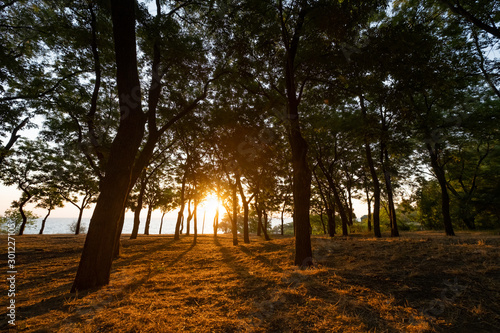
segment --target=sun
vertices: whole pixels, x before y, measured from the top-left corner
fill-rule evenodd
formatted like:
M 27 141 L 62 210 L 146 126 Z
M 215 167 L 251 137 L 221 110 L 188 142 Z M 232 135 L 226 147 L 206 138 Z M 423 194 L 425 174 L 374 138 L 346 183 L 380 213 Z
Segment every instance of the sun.
M 205 210 L 207 216 L 209 216 L 214 217 L 216 213 L 217 207 L 219 210 L 219 214 L 222 214 L 223 208 L 218 199 L 216 195 L 210 194 L 204 198 L 200 206 L 201 209 Z

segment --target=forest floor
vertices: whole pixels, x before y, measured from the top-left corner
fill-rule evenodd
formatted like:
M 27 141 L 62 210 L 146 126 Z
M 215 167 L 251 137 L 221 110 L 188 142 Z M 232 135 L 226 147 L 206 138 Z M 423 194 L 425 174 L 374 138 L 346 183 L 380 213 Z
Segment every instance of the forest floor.
M 485 232 L 469 233 L 459 232 L 456 237 L 447 237 L 437 232 L 412 232 L 395 239 L 386 236 L 378 240 L 368 235 L 329 238 L 313 236 L 314 267 L 302 270 L 293 266 L 294 238 L 277 236 L 268 243 L 254 236 L 249 244 L 234 246 L 229 235 L 221 235 L 216 239 L 207 235 L 199 236 L 195 246 L 191 235 L 174 242 L 172 236 L 141 236 L 135 241 L 122 236 L 122 256 L 114 262 L 109 286 L 100 289 L 76 294 L 69 293 L 84 242 L 84 236 L 60 235 L 25 235 L 16 237 L 17 272 L 16 281 L 16 329 L 10 332 L 325 332 L 500 332 L 500 236 Z M 1 314 L 5 312 L 8 300 L 4 282 L 0 296 Z M 0 253 L 6 258 L 7 247 L 6 236 L 2 235 Z M 6 316 L 2 314 L 0 330 L 9 331 Z

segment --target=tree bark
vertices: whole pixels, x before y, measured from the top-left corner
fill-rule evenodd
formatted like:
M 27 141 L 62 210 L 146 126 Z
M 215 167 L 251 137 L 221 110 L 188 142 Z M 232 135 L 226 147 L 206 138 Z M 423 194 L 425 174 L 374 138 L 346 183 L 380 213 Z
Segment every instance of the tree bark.
M 147 179 L 145 171 L 142 174 L 140 182 L 140 188 L 139 195 L 137 199 L 137 203 L 136 207 L 134 211 L 134 222 L 133 229 L 131 234 L 130 239 L 136 239 L 138 235 L 140 223 L 140 213 L 142 209 L 144 200 L 145 191 L 146 189 Z
M 148 209 L 147 216 L 145 224 L 145 229 L 144 233 L 145 235 L 149 235 L 150 226 L 152 210 L 152 206 L 150 205 L 149 204 Z
M 364 140 L 365 151 L 367 163 L 369 168 L 373 183 L 373 196 L 374 200 L 373 219 L 373 225 L 374 235 L 377 237 L 381 237 L 380 224 L 380 199 L 381 193 L 380 188 L 380 184 L 372 155 L 369 140 L 368 133 L 369 132 L 365 131 Z M 365 125 L 366 126 L 368 125 L 367 112 L 364 102 L 364 96 L 359 96 L 360 100 L 360 104 Z
M 310 234 L 310 222 L 309 218 L 311 187 L 312 174 L 309 168 L 307 159 L 308 145 L 302 135 L 299 120 L 298 107 L 300 98 L 297 94 L 295 78 L 295 59 L 298 49 L 307 10 L 305 7 L 301 9 L 298 15 L 296 25 L 290 40 L 290 33 L 285 23 L 286 19 L 284 15 L 282 2 L 280 0 L 279 5 L 280 16 L 279 17 L 281 27 L 282 41 L 286 50 L 284 60 L 284 71 L 287 102 L 288 126 L 288 136 L 292 152 L 293 185 L 295 236 L 295 255 L 294 264 L 300 266 L 308 266 L 312 264 L 312 252 Z
M 214 234 L 214 238 L 217 238 L 218 223 L 219 217 L 219 209 L 217 206 L 216 211 L 214 218 L 213 226 Z
M 184 209 L 185 209 L 185 190 L 187 174 L 186 170 L 183 176 L 181 190 L 181 196 L 180 200 L 181 202 L 181 206 L 179 210 L 177 219 L 175 231 L 174 240 L 179 240 L 180 238 L 180 227 L 182 222 Z
M 81 224 L 83 212 L 85 208 L 86 207 L 82 205 L 80 209 L 79 208 L 79 213 L 76 225 L 75 231 L 75 235 L 79 235 L 80 234 Z
M 395 207 L 393 195 L 393 190 L 390 173 L 387 167 L 389 160 L 387 148 L 384 142 L 381 142 L 381 163 L 387 192 L 390 223 L 391 229 L 391 237 L 399 237 Z
M 45 227 L 46 221 L 50 214 L 52 209 L 50 208 L 49 208 L 47 213 L 43 220 L 42 221 L 41 230 L 40 228 L 39 235 L 42 235 Z
M 189 199 L 188 202 L 188 216 L 186 222 L 186 235 L 190 236 L 190 221 L 192 220 L 193 216 L 193 212 L 191 210 L 191 199 Z
M 237 221 L 238 215 L 237 208 L 238 204 L 237 199 L 237 187 L 236 182 L 233 186 L 232 193 L 232 199 L 233 209 L 232 213 L 233 213 L 232 225 L 233 245 L 238 245 L 238 241 L 237 234 L 238 233 L 237 228 Z
M 197 210 L 198 202 L 196 198 L 194 200 L 194 213 L 193 211 L 194 219 L 193 230 L 194 234 L 193 243 L 196 244 L 197 242 L 198 231 L 197 224 Z
M 30 200 L 32 196 L 27 190 L 23 189 L 23 191 L 26 195 L 25 199 L 21 201 L 18 209 L 21 215 L 22 219 L 22 221 L 18 235 L 23 235 L 24 233 L 25 227 L 27 223 L 27 218 L 24 212 L 24 209 L 23 209 L 26 204 Z
M 140 84 L 137 67 L 135 28 L 135 0 L 111 0 L 111 9 L 117 70 L 117 83 L 121 117 L 116 136 L 113 141 L 101 186 L 101 190 L 90 224 L 78 270 L 71 291 L 83 290 L 108 284 L 109 280 L 120 218 L 124 210 L 130 184 L 134 162 L 143 137 L 146 118 L 141 108 L 141 101 Z
M 237 184 L 242 202 L 244 211 L 243 227 L 244 231 L 244 243 L 250 243 L 249 234 L 249 226 L 248 222 L 249 218 L 249 202 L 251 198 L 247 200 L 247 199 L 244 193 L 244 189 L 243 188 L 238 174 L 237 176 Z
M 119 258 L 120 254 L 121 244 L 121 236 L 124 224 L 125 218 L 125 208 L 124 208 L 121 215 L 118 228 L 116 233 L 115 240 L 115 245 L 114 254 L 113 258 L 115 259 Z
M 431 162 L 431 166 L 437 179 L 441 189 L 442 209 L 443 220 L 445 229 L 446 235 L 451 236 L 455 236 L 454 232 L 450 214 L 450 200 L 447 187 L 447 183 L 443 167 L 439 165 L 439 160 L 437 151 L 439 150 L 439 147 L 435 147 L 439 144 L 435 144 L 434 149 L 430 143 L 426 143 L 426 146 L 429 153 Z
M 162 212 L 161 220 L 160 225 L 159 231 L 159 235 L 161 235 L 163 222 L 165 214 L 166 214 L 166 212 Z

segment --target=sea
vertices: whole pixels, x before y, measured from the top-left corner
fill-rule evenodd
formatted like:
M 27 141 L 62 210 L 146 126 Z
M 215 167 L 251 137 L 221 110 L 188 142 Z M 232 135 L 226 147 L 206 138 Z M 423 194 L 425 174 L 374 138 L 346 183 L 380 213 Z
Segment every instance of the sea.
M 76 223 L 77 218 L 52 218 L 48 217 L 43 234 L 72 234 L 71 225 Z M 174 234 L 175 232 L 176 217 L 164 217 L 161 234 Z M 152 217 L 149 230 L 149 234 L 159 234 L 161 218 Z M 213 228 L 211 224 L 212 221 L 206 222 L 204 228 L 203 227 L 202 221 L 198 221 L 198 234 L 209 234 L 213 233 Z M 39 218 L 34 225 L 28 226 L 25 230 L 25 234 L 38 234 L 40 230 L 43 218 Z M 122 233 L 124 234 L 128 234 L 132 233 L 133 225 L 133 217 L 126 217 Z M 90 222 L 90 218 L 82 218 L 82 226 L 84 231 L 88 230 L 88 226 Z M 139 234 L 144 234 L 145 222 L 145 218 L 141 219 L 141 223 L 139 227 Z M 191 221 L 191 234 L 193 231 L 193 226 Z

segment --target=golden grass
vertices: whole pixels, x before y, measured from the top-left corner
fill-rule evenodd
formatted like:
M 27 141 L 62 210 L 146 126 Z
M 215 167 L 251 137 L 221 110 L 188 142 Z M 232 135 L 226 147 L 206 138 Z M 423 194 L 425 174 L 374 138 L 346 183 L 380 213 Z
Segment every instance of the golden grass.
M 140 236 L 136 241 L 122 237 L 122 256 L 114 263 L 110 284 L 104 288 L 76 295 L 68 293 L 75 273 L 84 240 L 83 236 L 48 236 L 28 235 L 17 237 L 18 283 L 17 331 L 23 332 L 330 332 L 500 332 L 500 236 L 484 233 L 461 233 L 452 238 L 430 232 L 404 233 L 402 237 L 376 239 L 368 235 L 356 235 L 331 239 L 324 237 L 313 237 L 314 267 L 303 271 L 292 265 L 294 238 L 280 237 L 268 242 L 252 237 L 251 243 L 233 246 L 229 236 L 199 236 L 197 245 L 192 245 L 192 237 L 185 236 L 175 243 L 171 236 Z M 1 295 L 1 304 L 6 304 L 6 291 Z

